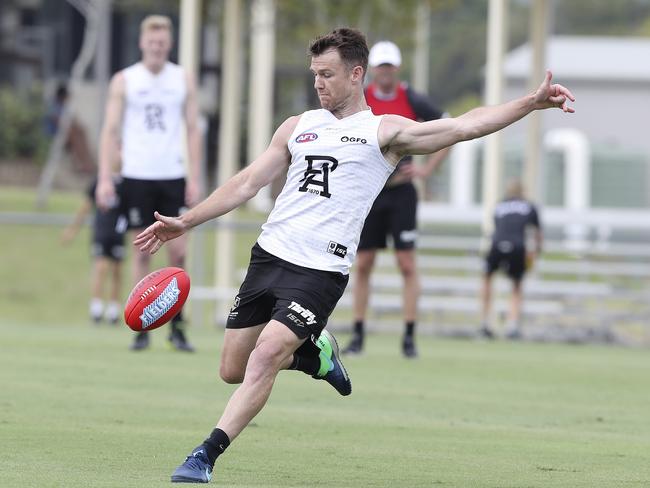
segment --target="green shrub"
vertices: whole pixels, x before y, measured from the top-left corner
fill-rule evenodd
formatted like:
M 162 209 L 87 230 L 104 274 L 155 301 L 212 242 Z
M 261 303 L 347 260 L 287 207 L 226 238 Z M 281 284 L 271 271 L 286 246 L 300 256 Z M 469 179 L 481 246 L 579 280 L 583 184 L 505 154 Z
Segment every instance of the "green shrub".
M 48 141 L 43 131 L 43 124 L 44 110 L 42 93 L 37 89 L 19 91 L 6 86 L 0 88 L 0 158 L 8 159 L 19 158 L 30 158 L 38 161 L 42 161 L 46 153 Z

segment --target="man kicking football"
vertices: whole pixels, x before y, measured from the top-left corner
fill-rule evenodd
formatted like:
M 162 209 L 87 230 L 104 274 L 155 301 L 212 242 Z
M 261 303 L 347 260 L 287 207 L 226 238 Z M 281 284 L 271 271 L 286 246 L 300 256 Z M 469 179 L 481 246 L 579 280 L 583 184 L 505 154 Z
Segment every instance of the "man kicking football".
M 367 69 L 368 49 L 364 35 L 357 30 L 342 28 L 316 39 L 310 47 L 314 85 L 322 108 L 288 118 L 276 131 L 267 149 L 248 166 L 217 189 L 201 203 L 180 217 L 172 218 L 155 213 L 157 221 L 137 236 L 135 243 L 144 251 L 155 253 L 165 242 L 183 235 L 193 227 L 227 213 L 248 200 L 288 168 L 286 183 L 253 249 L 248 272 L 228 317 L 220 368 L 221 377 L 228 383 L 241 383 L 232 395 L 213 431 L 172 474 L 173 482 L 208 482 L 216 460 L 266 404 L 279 370 L 296 369 L 328 382 L 342 395 L 351 394 L 351 383 L 340 361 L 335 340 L 324 328 L 329 316 L 344 290 L 356 251 L 362 226 L 374 200 L 398 162 L 407 154 L 429 154 L 460 141 L 476 138 L 502 129 L 535 110 L 555 107 L 567 112 L 575 111 L 565 102 L 575 99 L 568 89 L 552 83 L 550 71 L 536 92 L 498 106 L 477 108 L 459 117 L 419 123 L 397 115 L 374 116 L 368 108 L 363 93 L 363 80 Z

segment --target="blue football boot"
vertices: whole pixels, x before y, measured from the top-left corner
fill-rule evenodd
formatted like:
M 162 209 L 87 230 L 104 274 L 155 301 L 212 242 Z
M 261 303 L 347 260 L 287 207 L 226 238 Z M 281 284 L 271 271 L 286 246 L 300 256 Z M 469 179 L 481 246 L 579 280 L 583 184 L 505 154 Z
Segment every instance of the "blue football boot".
M 204 446 L 199 446 L 192 451 L 183 464 L 176 468 L 171 477 L 171 482 L 186 483 L 207 483 L 211 480 L 212 467 L 209 462 L 205 450 Z

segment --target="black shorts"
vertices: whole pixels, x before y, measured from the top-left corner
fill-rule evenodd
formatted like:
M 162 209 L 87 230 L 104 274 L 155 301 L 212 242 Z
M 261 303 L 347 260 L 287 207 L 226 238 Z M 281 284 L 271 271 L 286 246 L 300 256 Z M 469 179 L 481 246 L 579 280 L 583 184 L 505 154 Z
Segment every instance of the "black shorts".
M 123 235 L 115 237 L 114 239 L 108 239 L 94 240 L 91 244 L 91 255 L 94 257 L 105 257 L 118 262 L 122 261 L 125 255 L 124 236 Z
M 388 187 L 382 190 L 376 199 L 364 224 L 359 243 L 358 250 L 382 249 L 387 247 L 387 235 L 391 235 L 395 249 L 400 250 L 414 249 L 417 236 L 416 225 L 417 199 L 417 193 L 413 184 L 409 182 L 392 187 Z
M 325 326 L 330 315 L 344 291 L 349 277 L 340 273 L 305 268 L 285 261 L 267 252 L 256 243 L 251 250 L 251 259 L 247 274 L 242 284 L 229 314 L 226 327 L 231 329 L 252 327 L 275 319 L 287 326 L 302 340 L 312 335 L 318 337 Z
M 176 217 L 185 211 L 185 179 L 163 180 L 147 180 L 123 178 L 122 189 L 122 204 L 123 212 L 127 216 L 130 229 L 150 226 L 155 221 L 154 210 L 163 215 Z
M 526 255 L 525 246 L 518 244 L 514 244 L 507 241 L 502 241 L 493 244 L 486 258 L 485 269 L 485 273 L 489 275 L 493 274 L 498 269 L 502 269 L 509 277 L 515 281 L 520 281 L 525 273 L 526 267 Z

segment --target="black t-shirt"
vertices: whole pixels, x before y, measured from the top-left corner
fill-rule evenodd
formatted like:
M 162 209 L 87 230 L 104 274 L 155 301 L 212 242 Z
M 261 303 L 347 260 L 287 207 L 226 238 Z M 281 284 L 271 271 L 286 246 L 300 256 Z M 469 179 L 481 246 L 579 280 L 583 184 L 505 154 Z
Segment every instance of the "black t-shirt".
M 407 97 L 410 105 L 417 117 L 417 120 L 424 121 L 436 120 L 442 118 L 444 114 L 440 109 L 433 105 L 429 98 L 425 95 L 415 91 L 409 86 L 406 90 Z
M 531 225 L 539 229 L 540 225 L 537 210 L 533 204 L 523 199 L 514 198 L 504 200 L 498 203 L 495 209 L 494 217 L 495 221 L 495 231 L 493 237 L 493 243 L 505 242 L 509 242 L 516 246 L 525 246 L 525 230 L 527 226 Z
M 115 178 L 113 181 L 115 188 L 116 199 L 108 210 L 104 211 L 97 208 L 95 202 L 95 193 L 97 185 L 97 178 L 92 182 L 87 191 L 87 195 L 95 206 L 95 215 L 93 221 L 93 241 L 98 242 L 122 240 L 128 225 L 120 205 L 121 195 L 121 179 Z

